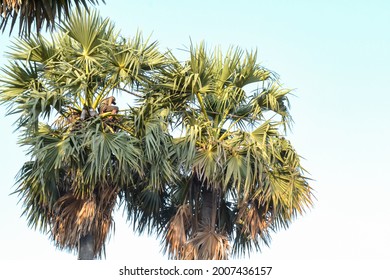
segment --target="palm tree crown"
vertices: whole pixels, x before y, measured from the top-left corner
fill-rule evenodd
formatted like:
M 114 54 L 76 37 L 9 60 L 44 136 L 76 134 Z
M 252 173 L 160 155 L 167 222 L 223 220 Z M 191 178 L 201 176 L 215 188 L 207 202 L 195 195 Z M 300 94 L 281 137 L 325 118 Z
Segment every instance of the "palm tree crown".
M 150 90 L 149 102 L 158 108 L 163 107 L 177 131 L 172 134 L 179 180 L 175 184 L 166 189 L 169 194 L 168 205 L 170 218 L 168 223 L 162 226 L 165 233 L 165 249 L 171 258 L 182 259 L 227 259 L 230 253 L 237 255 L 248 253 L 253 249 L 259 250 L 261 241 L 268 245 L 271 238 L 270 232 L 287 227 L 296 216 L 312 203 L 311 188 L 300 164 L 299 156 L 283 134 L 290 122 L 288 95 L 290 91 L 281 87 L 274 74 L 257 63 L 257 52 L 245 52 L 238 48 L 230 48 L 225 55 L 219 50 L 209 55 L 204 44 L 190 47 L 188 61 L 181 63 L 171 56 L 171 63 L 160 74 L 158 86 Z
M 30 225 L 49 233 L 59 248 L 77 249 L 83 237 L 92 237 L 93 245 L 93 257 L 100 256 L 104 251 L 104 244 L 113 222 L 111 215 L 118 198 L 142 202 L 142 189 L 148 185 L 148 173 L 145 166 L 154 167 L 151 156 L 158 160 L 164 153 L 155 154 L 156 149 L 149 149 L 144 158 L 145 139 L 141 137 L 142 130 L 151 127 L 137 119 L 136 108 L 131 107 L 116 114 L 109 112 L 98 112 L 99 104 L 109 95 L 125 93 L 128 97 L 136 86 L 140 88 L 149 81 L 151 74 L 164 63 L 164 56 L 158 52 L 156 43 L 143 40 L 140 33 L 131 39 L 120 38 L 109 20 L 101 18 L 96 12 L 77 11 L 60 25 L 62 32 L 50 42 L 39 35 L 17 40 L 10 53 L 11 62 L 3 70 L 2 86 L 0 90 L 1 102 L 9 105 L 10 113 L 18 115 L 18 128 L 22 133 L 21 144 L 27 146 L 32 160 L 25 163 L 18 176 L 19 187 L 16 192 L 21 195 L 27 217 Z M 128 207 L 130 216 L 135 207 Z M 149 140 L 156 142 L 153 137 L 148 136 Z

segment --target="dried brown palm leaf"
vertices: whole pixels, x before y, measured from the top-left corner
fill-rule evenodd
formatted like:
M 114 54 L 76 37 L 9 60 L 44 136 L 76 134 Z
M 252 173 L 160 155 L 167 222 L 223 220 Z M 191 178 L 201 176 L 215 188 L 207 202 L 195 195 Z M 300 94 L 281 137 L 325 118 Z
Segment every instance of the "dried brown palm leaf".
M 169 223 L 168 230 L 165 239 L 165 251 L 168 251 L 168 257 L 175 259 L 179 259 L 182 254 L 184 244 L 187 242 L 187 236 L 191 219 L 191 213 L 189 205 L 185 204 L 178 207 L 176 214 L 171 219 Z
M 99 191 L 97 197 L 98 205 L 98 209 L 102 212 L 104 212 L 111 211 L 115 205 L 118 192 L 118 188 L 114 187 L 110 185 L 100 186 Z M 101 210 L 106 209 L 103 211 Z
M 80 119 L 81 112 L 79 110 L 72 108 L 68 108 L 68 111 L 64 112 L 54 121 L 53 125 L 59 127 L 66 127 L 71 125 L 75 126 Z
M 118 192 L 118 189 L 110 186 L 106 186 L 99 189 L 101 191 L 98 193 L 97 210 L 98 210 L 95 216 L 94 223 L 91 231 L 94 237 L 95 243 L 94 241 L 95 246 L 94 250 L 95 254 L 101 254 L 102 248 L 103 248 L 109 233 L 114 223 L 112 216 L 113 209 L 114 209 Z
M 54 204 L 52 234 L 55 241 L 60 248 L 76 249 L 81 236 L 91 234 L 94 238 L 94 249 L 95 255 L 100 255 L 108 235 L 113 224 L 113 220 L 111 214 L 115 206 L 118 189 L 106 186 L 101 186 L 96 194 L 86 199 L 77 198 L 71 193 L 65 194 Z
M 253 202 L 248 205 L 248 208 L 244 212 L 241 219 L 243 225 L 242 230 L 243 234 L 249 235 L 253 240 L 259 235 L 261 236 L 268 235 L 268 228 L 272 221 L 271 214 L 267 207 L 263 206 L 258 207 L 258 202 Z
M 227 260 L 229 255 L 230 246 L 226 235 L 217 233 L 211 230 L 204 230 L 196 233 L 194 237 L 187 242 L 184 247 L 183 254 L 181 259 L 186 260 Z
M 100 256 L 105 243 L 109 233 L 114 223 L 112 218 L 111 215 L 104 214 L 100 212 L 99 213 L 99 217 L 96 218 L 95 221 L 94 225 L 91 231 L 93 236 L 94 236 L 94 249 L 95 255 L 99 255 Z
M 54 218 L 52 232 L 55 240 L 61 248 L 66 247 L 71 248 L 77 246 L 78 241 L 81 234 L 85 234 L 91 230 L 92 224 L 95 217 L 96 207 L 95 199 L 92 197 L 89 199 L 76 199 L 73 194 L 69 193 L 61 197 L 54 205 Z
M 87 231 L 91 230 L 92 223 L 95 217 L 96 213 L 96 202 L 94 198 L 93 197 L 91 198 L 86 200 L 81 204 L 81 208 L 77 211 L 76 218 L 76 222 L 78 226 L 83 227 L 83 233 L 85 229 Z

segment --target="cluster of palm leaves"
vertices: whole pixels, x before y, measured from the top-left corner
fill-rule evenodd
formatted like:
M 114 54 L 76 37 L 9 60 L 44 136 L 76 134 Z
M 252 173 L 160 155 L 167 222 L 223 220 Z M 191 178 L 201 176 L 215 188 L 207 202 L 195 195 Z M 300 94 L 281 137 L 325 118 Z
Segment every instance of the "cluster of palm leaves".
M 225 53 L 219 50 L 210 53 L 204 44 L 189 47 L 189 60 L 180 63 L 171 52 L 163 53 L 158 51 L 156 42 L 145 41 L 140 33 L 129 39 L 120 37 L 108 19 L 103 19 L 96 13 L 77 11 L 61 23 L 59 34 L 48 40 L 39 35 L 17 40 L 9 52 L 10 62 L 2 71 L 0 101 L 9 105 L 9 113 L 18 115 L 18 128 L 22 133 L 20 144 L 27 146 L 32 160 L 25 163 L 18 176 L 18 192 L 22 199 L 29 224 L 49 234 L 59 247 L 74 250 L 80 248 L 83 238 L 90 236 L 93 241 L 93 257 L 102 256 L 106 239 L 113 226 L 112 212 L 118 203 L 124 205 L 128 218 L 139 232 L 156 233 L 162 237 L 165 250 L 172 259 L 226 259 L 231 255 L 245 255 L 254 249 L 259 250 L 262 243 L 269 244 L 272 231 L 287 227 L 298 214 L 302 214 L 312 201 L 312 192 L 300 163 L 300 158 L 284 134 L 291 120 L 287 95 L 291 92 L 280 85 L 275 74 L 258 64 L 256 52 L 245 52 L 238 48 L 231 48 Z M 119 114 L 97 114 L 100 102 L 111 94 L 133 102 L 127 109 L 122 106 Z
M 0 3 L 0 28 L 3 32 L 8 25 L 10 28 L 10 34 L 14 28 L 16 24 L 18 24 L 19 34 L 24 35 L 29 35 L 31 32 L 31 28 L 34 24 L 38 33 L 46 23 L 47 28 L 53 29 L 57 20 L 64 16 L 69 17 L 73 5 L 75 5 L 77 9 L 88 8 L 88 4 L 97 4 L 99 0 L 63 0 L 59 1 L 43 0 L 2 0 Z M 100 1 L 104 3 L 104 0 Z

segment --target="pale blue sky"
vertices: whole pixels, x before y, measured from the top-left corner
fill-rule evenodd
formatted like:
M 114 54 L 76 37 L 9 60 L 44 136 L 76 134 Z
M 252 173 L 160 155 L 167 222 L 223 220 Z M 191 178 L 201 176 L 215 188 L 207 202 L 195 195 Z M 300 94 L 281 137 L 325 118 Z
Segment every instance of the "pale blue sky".
M 388 87 L 390 72 L 390 2 L 385 0 L 359 1 L 261 1 L 202 1 L 147 0 L 143 1 L 107 0 L 107 4 L 98 6 L 103 15 L 110 16 L 123 36 L 132 36 L 139 30 L 159 41 L 161 50 L 172 49 L 178 56 L 182 55 L 179 49 L 190 44 L 190 38 L 195 43 L 205 40 L 209 47 L 219 46 L 225 49 L 232 44 L 247 49 L 258 49 L 260 62 L 278 73 L 285 87 L 294 88 L 295 97 L 291 95 L 292 113 L 295 123 L 288 136 L 297 150 L 304 158 L 303 165 L 310 171 L 317 199 L 313 209 L 293 223 L 290 229 L 273 234 L 273 240 L 270 248 L 264 248 L 263 254 L 253 254 L 252 259 L 264 258 L 283 259 L 365 259 L 390 258 L 390 209 L 388 201 L 390 197 L 390 183 L 387 177 L 390 167 L 389 123 L 390 91 Z M 22 212 L 17 197 L 8 195 L 13 189 L 14 177 L 25 160 L 22 149 L 18 147 L 12 125 L 13 119 L 0 114 L 2 158 L 0 172 L 1 183 L 0 188 L 0 259 L 74 259 L 75 256 L 55 249 L 46 236 L 27 227 L 24 217 L 19 217 Z M 160 252 L 159 242 L 154 237 L 137 239 L 118 214 L 115 233 L 107 247 L 107 259 L 166 259 Z M 0 65 L 5 63 L 4 53 L 10 37 L 3 33 L 0 37 Z

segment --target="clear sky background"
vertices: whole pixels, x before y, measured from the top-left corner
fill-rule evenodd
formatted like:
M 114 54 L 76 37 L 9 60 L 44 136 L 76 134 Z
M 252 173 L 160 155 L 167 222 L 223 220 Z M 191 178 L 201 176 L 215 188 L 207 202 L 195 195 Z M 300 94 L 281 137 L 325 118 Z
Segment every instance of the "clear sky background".
M 270 248 L 264 247 L 262 253 L 253 254 L 251 259 L 311 259 L 315 260 L 330 259 L 360 260 L 365 259 L 390 259 L 390 179 L 390 129 L 389 125 L 390 89 L 390 1 L 384 0 L 358 1 L 334 0 L 320 1 L 244 0 L 236 1 L 122 0 L 106 0 L 107 4 L 97 6 L 102 14 L 111 18 L 124 37 L 131 37 L 139 30 L 159 41 L 161 50 L 170 49 L 179 56 L 184 55 L 179 49 L 190 45 L 190 39 L 195 43 L 204 40 L 210 48 L 220 46 L 224 49 L 231 45 L 239 46 L 245 49 L 258 49 L 259 60 L 266 67 L 278 73 L 284 86 L 295 89 L 291 97 L 292 113 L 295 123 L 288 136 L 299 153 L 304 157 L 303 166 L 309 170 L 317 200 L 313 208 L 293 223 L 289 229 L 274 233 Z M 0 166 L 0 260 L 20 259 L 49 260 L 76 259 L 75 255 L 57 250 L 45 235 L 28 227 L 17 197 L 9 194 L 14 190 L 14 178 L 26 158 L 22 149 L 16 143 L 18 134 L 14 133 L 13 118 L 4 116 L 4 107 L 0 109 L 0 141 L 1 153 Z M 116 231 L 107 246 L 107 260 L 131 259 L 136 260 L 157 260 L 166 258 L 160 251 L 160 245 L 156 237 L 135 237 L 119 211 L 116 215 Z M 4 53 L 10 41 L 8 34 L 0 34 L 0 66 L 6 62 Z

